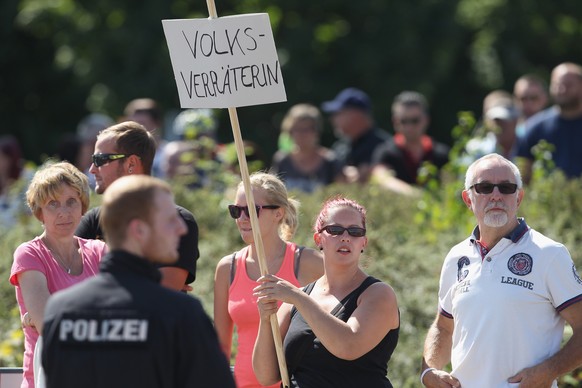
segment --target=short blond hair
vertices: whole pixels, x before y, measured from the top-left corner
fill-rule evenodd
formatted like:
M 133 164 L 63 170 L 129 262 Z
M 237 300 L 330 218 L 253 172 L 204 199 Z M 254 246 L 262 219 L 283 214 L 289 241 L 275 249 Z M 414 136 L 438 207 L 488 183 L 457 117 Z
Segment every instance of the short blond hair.
M 86 212 L 89 206 L 90 198 L 90 188 L 87 176 L 71 163 L 65 161 L 61 162 L 56 162 L 49 160 L 36 171 L 26 192 L 26 198 L 27 204 L 34 216 L 40 220 L 41 208 L 48 200 L 55 199 L 61 190 L 61 186 L 64 184 L 70 187 L 78 193 L 82 206 L 82 215 Z
M 135 219 L 139 219 L 149 223 L 152 221 L 152 216 L 155 205 L 156 192 L 164 192 L 171 193 L 171 188 L 167 183 L 157 178 L 141 174 L 124 176 L 114 181 L 104 194 L 100 212 L 100 219 L 99 221 L 110 249 L 116 249 L 121 248 L 127 237 L 127 228 L 131 221 Z

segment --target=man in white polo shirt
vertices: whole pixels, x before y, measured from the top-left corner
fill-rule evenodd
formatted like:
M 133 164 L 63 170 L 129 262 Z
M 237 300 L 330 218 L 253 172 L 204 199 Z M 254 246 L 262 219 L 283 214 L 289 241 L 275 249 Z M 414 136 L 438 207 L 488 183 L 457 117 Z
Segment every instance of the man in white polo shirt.
M 439 295 L 439 312 L 427 335 L 424 348 L 421 382 L 427 387 L 499 388 L 504 387 L 557 387 L 556 378 L 582 364 L 582 302 L 582 282 L 566 248 L 529 227 L 523 218 L 517 218 L 517 212 L 524 195 L 521 176 L 516 165 L 498 154 L 489 154 L 475 161 L 467 170 L 462 199 L 475 215 L 478 225 L 469 238 L 452 248 L 445 260 L 441 273 Z M 573 327 L 573 335 L 564 346 L 560 349 L 565 321 Z M 452 368 L 450 373 L 443 370 L 450 361 Z

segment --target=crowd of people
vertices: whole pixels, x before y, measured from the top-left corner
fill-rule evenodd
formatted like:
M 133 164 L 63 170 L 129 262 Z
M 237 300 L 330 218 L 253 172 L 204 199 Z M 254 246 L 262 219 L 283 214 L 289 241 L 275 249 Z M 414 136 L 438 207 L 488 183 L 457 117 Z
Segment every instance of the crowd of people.
M 281 121 L 278 149 L 271 158 L 262 152 L 253 141 L 245 139 L 245 147 L 252 171 L 268 170 L 278 175 L 290 191 L 312 192 L 323 186 L 335 183 L 371 183 L 388 190 L 407 195 L 416 195 L 429 178 L 439 180 L 439 171 L 448 161 L 449 146 L 429 135 L 431 111 L 428 99 L 417 91 L 403 91 L 395 96 L 391 108 L 391 123 L 383 126 L 374 119 L 372 100 L 363 90 L 348 86 L 329 100 L 317 105 L 312 102 L 299 103 L 290 107 Z M 532 164 L 536 160 L 535 147 L 540 140 L 545 140 L 553 146 L 552 158 L 556 168 L 572 178 L 581 176 L 582 170 L 575 149 L 582 118 L 582 87 L 580 83 L 582 67 L 574 63 L 567 62 L 557 65 L 549 76 L 549 87 L 539 74 L 525 74 L 516 80 L 512 91 L 494 90 L 485 96 L 477 125 L 465 149 L 463 159 L 467 164 L 490 152 L 497 152 L 515 162 L 522 168 L 526 185 L 530 180 Z M 129 102 L 118 122 L 129 120 L 142 124 L 155 138 L 156 152 L 152 168 L 152 176 L 182 183 L 193 189 L 204 188 L 221 191 L 237 180 L 237 162 L 232 146 L 218 142 L 218 113 L 210 109 L 186 109 L 175 115 L 165 115 L 156 101 L 150 98 L 139 98 Z M 102 113 L 92 113 L 81 120 L 75 133 L 65 133 L 54 156 L 59 160 L 67 160 L 86 173 L 94 187 L 93 175 L 89 172 L 91 157 L 97 133 L 116 122 Z M 13 208 L 13 198 L 7 193 L 9 168 L 2 158 L 20 158 L 20 145 L 8 145 L 8 141 L 19 143 L 15 138 L 4 137 L 0 142 L 0 203 L 3 209 Z M 322 145 L 321 140 L 327 119 L 337 140 L 329 148 Z M 8 225 L 11 211 L 3 210 L 1 216 Z M 427 165 L 434 166 L 432 175 L 426 177 Z M 29 181 L 32 174 L 25 174 Z M 18 151 L 8 150 L 15 147 Z
M 397 346 L 401 322 L 397 296 L 389 284 L 366 273 L 359 261 L 368 243 L 365 206 L 340 194 L 324 202 L 313 226 L 314 249 L 291 242 L 298 224 L 298 202 L 289 195 L 290 190 L 312 191 L 335 182 L 370 182 L 408 196 L 423 190 L 419 171 L 427 161 L 440 170 L 448 161 L 449 148 L 428 135 L 430 109 L 426 97 L 416 91 L 399 92 L 391 106 L 393 134 L 376 127 L 370 99 L 362 90 L 347 87 L 319 108 L 311 104 L 295 104 L 284 117 L 280 130 L 287 146 L 275 153 L 272 170 L 251 173 L 249 194 L 240 181 L 225 215 L 233 218 L 245 247 L 220 259 L 215 268 L 213 321 L 192 292 L 199 255 L 198 226 L 193 213 L 175 203 L 169 180 L 190 176 L 189 188 L 207 187 L 222 163 L 216 135 L 217 122 L 211 110 L 184 110 L 174 119 L 172 141 L 161 137 L 162 115 L 154 99 L 137 99 L 128 104 L 123 121 L 117 123 L 102 115 L 89 115 L 78 127 L 78 153 L 67 154 L 65 161 L 47 161 L 33 173 L 26 168 L 16 139 L 0 137 L 0 199 L 2 222 L 13 223 L 26 211 L 43 224 L 42 234 L 16 248 L 9 280 L 15 288 L 25 339 L 22 388 L 95 386 L 126 387 L 278 387 L 287 375 L 292 387 L 391 387 L 388 363 Z M 439 309 L 426 337 L 420 379 L 426 387 L 557 387 L 557 377 L 582 365 L 582 281 L 566 247 L 532 229 L 518 213 L 535 158 L 535 146 L 542 139 L 552 144 L 554 165 L 572 179 L 582 174 L 582 160 L 574 147 L 582 143 L 582 66 L 563 62 L 552 71 L 548 93 L 541 79 L 530 74 L 516 80 L 514 93 L 495 89 L 484 98 L 481 127 L 466 147 L 466 173 L 462 200 L 473 213 L 477 224 L 471 236 L 451 249 L 442 266 L 438 293 Z M 330 149 L 320 145 L 324 111 L 328 114 L 338 140 Z M 287 371 L 280 370 L 274 328 L 279 330 Z M 103 196 L 101 206 L 89 210 L 90 190 Z M 238 336 L 234 369 L 229 368 L 235 329 Z M 566 322 L 574 332 L 566 344 L 561 343 Z M 28 210 L 19 210 L 13 205 L 24 199 Z M 254 204 L 258 225 L 251 223 Z M 263 252 L 266 269 L 258 262 Z M 555 105 L 546 108 L 549 97 Z

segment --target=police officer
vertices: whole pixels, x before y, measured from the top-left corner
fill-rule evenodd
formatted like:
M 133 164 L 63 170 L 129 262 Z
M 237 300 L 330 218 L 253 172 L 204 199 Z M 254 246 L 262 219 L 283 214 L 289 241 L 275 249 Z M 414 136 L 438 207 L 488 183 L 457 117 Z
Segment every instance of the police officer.
M 235 387 L 226 358 L 220 350 L 213 326 L 198 300 L 160 285 L 161 275 L 155 264 L 172 264 L 178 257 L 179 238 L 186 233 L 185 223 L 177 213 L 170 187 L 159 179 L 143 175 L 121 177 L 113 182 L 104 195 L 101 211 L 101 222 L 110 250 L 101 263 L 100 274 L 49 299 L 45 312 L 42 360 L 48 388 L 137 387 Z

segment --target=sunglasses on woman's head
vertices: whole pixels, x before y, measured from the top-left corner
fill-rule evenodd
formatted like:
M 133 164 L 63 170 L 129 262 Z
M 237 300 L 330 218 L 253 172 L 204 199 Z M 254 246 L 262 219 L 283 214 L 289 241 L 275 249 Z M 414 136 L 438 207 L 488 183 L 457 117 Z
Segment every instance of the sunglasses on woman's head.
M 514 183 L 502 183 L 496 184 L 485 182 L 477 183 L 469 187 L 469 189 L 474 189 L 476 193 L 481 194 L 491 194 L 496 186 L 501 194 L 513 194 L 516 192 L 518 185 Z
M 249 219 L 250 215 L 248 206 L 229 205 L 228 208 L 230 216 L 234 219 L 239 219 L 244 212 Z M 263 206 L 256 205 L 255 207 L 256 209 L 257 217 L 259 217 L 260 209 L 277 209 L 281 207 L 277 205 L 261 205 Z
M 345 228 L 341 226 L 337 225 L 329 225 L 320 229 L 319 232 L 326 231 L 328 234 L 336 236 L 341 235 L 347 230 L 348 234 L 353 237 L 362 237 L 366 235 L 366 229 L 359 227 L 349 227 Z

